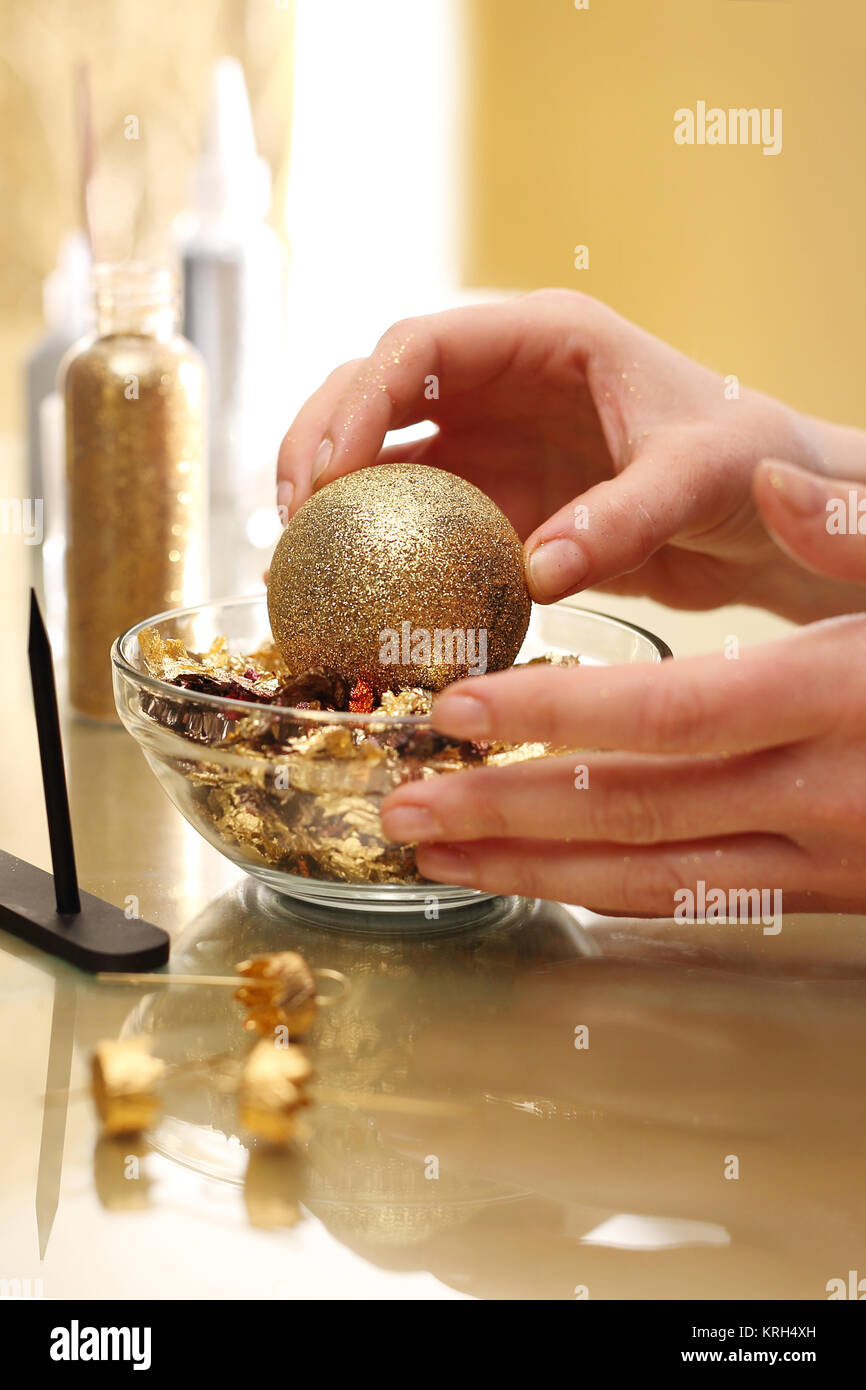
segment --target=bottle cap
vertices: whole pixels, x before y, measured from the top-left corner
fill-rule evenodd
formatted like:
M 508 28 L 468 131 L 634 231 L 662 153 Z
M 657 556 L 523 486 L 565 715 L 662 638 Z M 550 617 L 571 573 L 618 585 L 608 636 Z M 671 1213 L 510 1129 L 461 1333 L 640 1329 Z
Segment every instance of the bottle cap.
M 98 263 L 93 267 L 91 283 L 97 309 L 116 309 L 130 310 L 168 307 L 173 309 L 177 307 L 179 294 L 178 277 L 174 270 L 145 262 L 128 261 L 112 263 Z

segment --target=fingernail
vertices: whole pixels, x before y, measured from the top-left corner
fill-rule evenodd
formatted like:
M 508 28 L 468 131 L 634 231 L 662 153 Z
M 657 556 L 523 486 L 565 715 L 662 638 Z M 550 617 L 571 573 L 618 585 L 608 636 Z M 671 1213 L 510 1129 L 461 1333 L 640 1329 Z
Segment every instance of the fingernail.
M 440 882 L 455 883 L 464 886 L 471 886 L 475 879 L 474 869 L 467 855 L 462 851 L 453 847 L 436 845 L 425 847 L 419 853 L 419 867 L 425 876 Z
M 314 484 L 317 479 L 327 468 L 333 453 L 333 442 L 327 437 L 321 441 L 313 461 L 311 477 L 311 480 Z
M 279 483 L 277 490 L 277 506 L 282 524 L 286 525 L 290 517 L 292 504 L 295 492 L 294 484 L 290 481 L 284 480 Z
M 435 818 L 424 806 L 403 805 L 382 811 L 382 825 L 385 835 L 392 841 L 409 843 L 425 840 L 440 838 L 443 832 L 442 828 Z
M 472 696 L 456 694 L 450 695 L 446 693 L 434 702 L 432 714 L 435 728 L 453 736 L 466 739 L 486 739 L 492 732 L 492 723 L 490 713 L 484 702 Z
M 581 546 L 571 539 L 558 538 L 543 543 L 532 552 L 528 561 L 528 571 L 531 589 L 537 598 L 555 598 L 579 587 L 589 571 L 589 561 Z
M 824 510 L 824 491 L 813 477 L 799 469 L 786 467 L 780 468 L 775 467 L 770 470 L 770 482 L 784 504 L 795 514 L 805 516 Z

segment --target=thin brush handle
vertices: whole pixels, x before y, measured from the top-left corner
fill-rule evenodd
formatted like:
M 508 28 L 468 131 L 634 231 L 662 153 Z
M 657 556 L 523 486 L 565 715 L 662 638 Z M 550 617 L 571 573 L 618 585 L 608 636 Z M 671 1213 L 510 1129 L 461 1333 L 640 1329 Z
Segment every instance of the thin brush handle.
M 88 195 L 94 172 L 94 146 L 89 66 L 82 62 L 77 65 L 75 73 L 75 117 L 79 162 L 78 175 L 81 224 L 92 253 L 93 241 Z

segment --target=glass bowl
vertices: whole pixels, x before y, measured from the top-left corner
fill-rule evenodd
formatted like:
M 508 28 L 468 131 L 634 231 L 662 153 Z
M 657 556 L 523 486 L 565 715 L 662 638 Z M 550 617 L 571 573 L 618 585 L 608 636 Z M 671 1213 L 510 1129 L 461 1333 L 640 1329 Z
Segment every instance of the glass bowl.
M 116 705 L 123 725 L 133 735 L 162 786 L 189 823 L 229 860 L 271 888 L 310 904 L 378 913 L 419 913 L 433 920 L 443 911 L 479 904 L 493 896 L 463 887 L 432 884 L 418 876 L 413 846 L 394 846 L 382 834 L 378 810 L 386 794 L 402 781 L 434 775 L 455 774 L 478 754 L 469 746 L 436 734 L 427 715 L 359 714 L 255 704 L 180 688 L 151 676 L 146 669 L 139 638 L 145 628 L 154 628 L 163 640 L 180 639 L 190 652 L 205 652 L 214 640 L 225 635 L 231 654 L 253 654 L 271 635 L 264 596 L 217 602 L 161 614 L 136 625 L 115 642 L 111 654 Z M 657 662 L 671 654 L 664 642 L 626 621 L 566 604 L 535 608 L 519 662 L 547 653 L 578 655 L 584 664 Z M 525 756 L 538 756 L 539 745 L 529 745 Z

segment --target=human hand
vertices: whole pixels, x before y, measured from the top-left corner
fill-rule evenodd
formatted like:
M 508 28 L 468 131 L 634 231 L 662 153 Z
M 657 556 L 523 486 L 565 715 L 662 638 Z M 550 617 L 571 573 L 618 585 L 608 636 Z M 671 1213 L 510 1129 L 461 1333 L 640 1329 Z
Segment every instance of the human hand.
M 772 541 L 751 496 L 752 475 L 761 458 L 778 455 L 817 472 L 828 470 L 826 455 L 834 450 L 848 461 L 866 452 L 856 432 L 838 432 L 754 391 L 744 389 L 737 400 L 726 399 L 725 381 L 584 294 L 550 289 L 497 304 L 458 309 L 399 323 L 387 331 L 370 357 L 341 365 L 303 407 L 280 447 L 277 500 L 288 517 L 317 489 L 346 473 L 379 462 L 406 460 L 437 466 L 464 476 L 497 501 L 526 543 L 528 581 L 533 597 L 543 604 L 591 586 L 629 594 L 647 594 L 671 606 L 698 609 L 735 601 L 760 605 L 801 621 L 855 609 L 861 600 L 849 583 L 811 578 Z M 408 445 L 383 447 L 386 432 L 424 420 L 435 422 L 436 434 Z
M 745 649 L 736 661 L 720 653 L 656 665 L 568 668 L 534 666 L 466 680 L 449 687 L 433 704 L 433 725 L 451 737 L 509 742 L 542 741 L 555 748 L 596 749 L 405 784 L 384 800 L 382 817 L 385 833 L 395 840 L 418 843 L 418 868 L 429 879 L 494 891 L 580 903 L 603 912 L 671 915 L 702 880 L 707 889 L 780 891 L 787 910 L 863 910 L 866 899 L 866 619 L 861 613 L 811 625 L 776 642 Z M 844 481 L 819 479 L 768 461 L 755 479 L 756 505 L 789 553 L 850 580 L 866 576 L 866 537 L 827 531 L 827 498 L 852 494 L 866 513 L 866 497 Z

